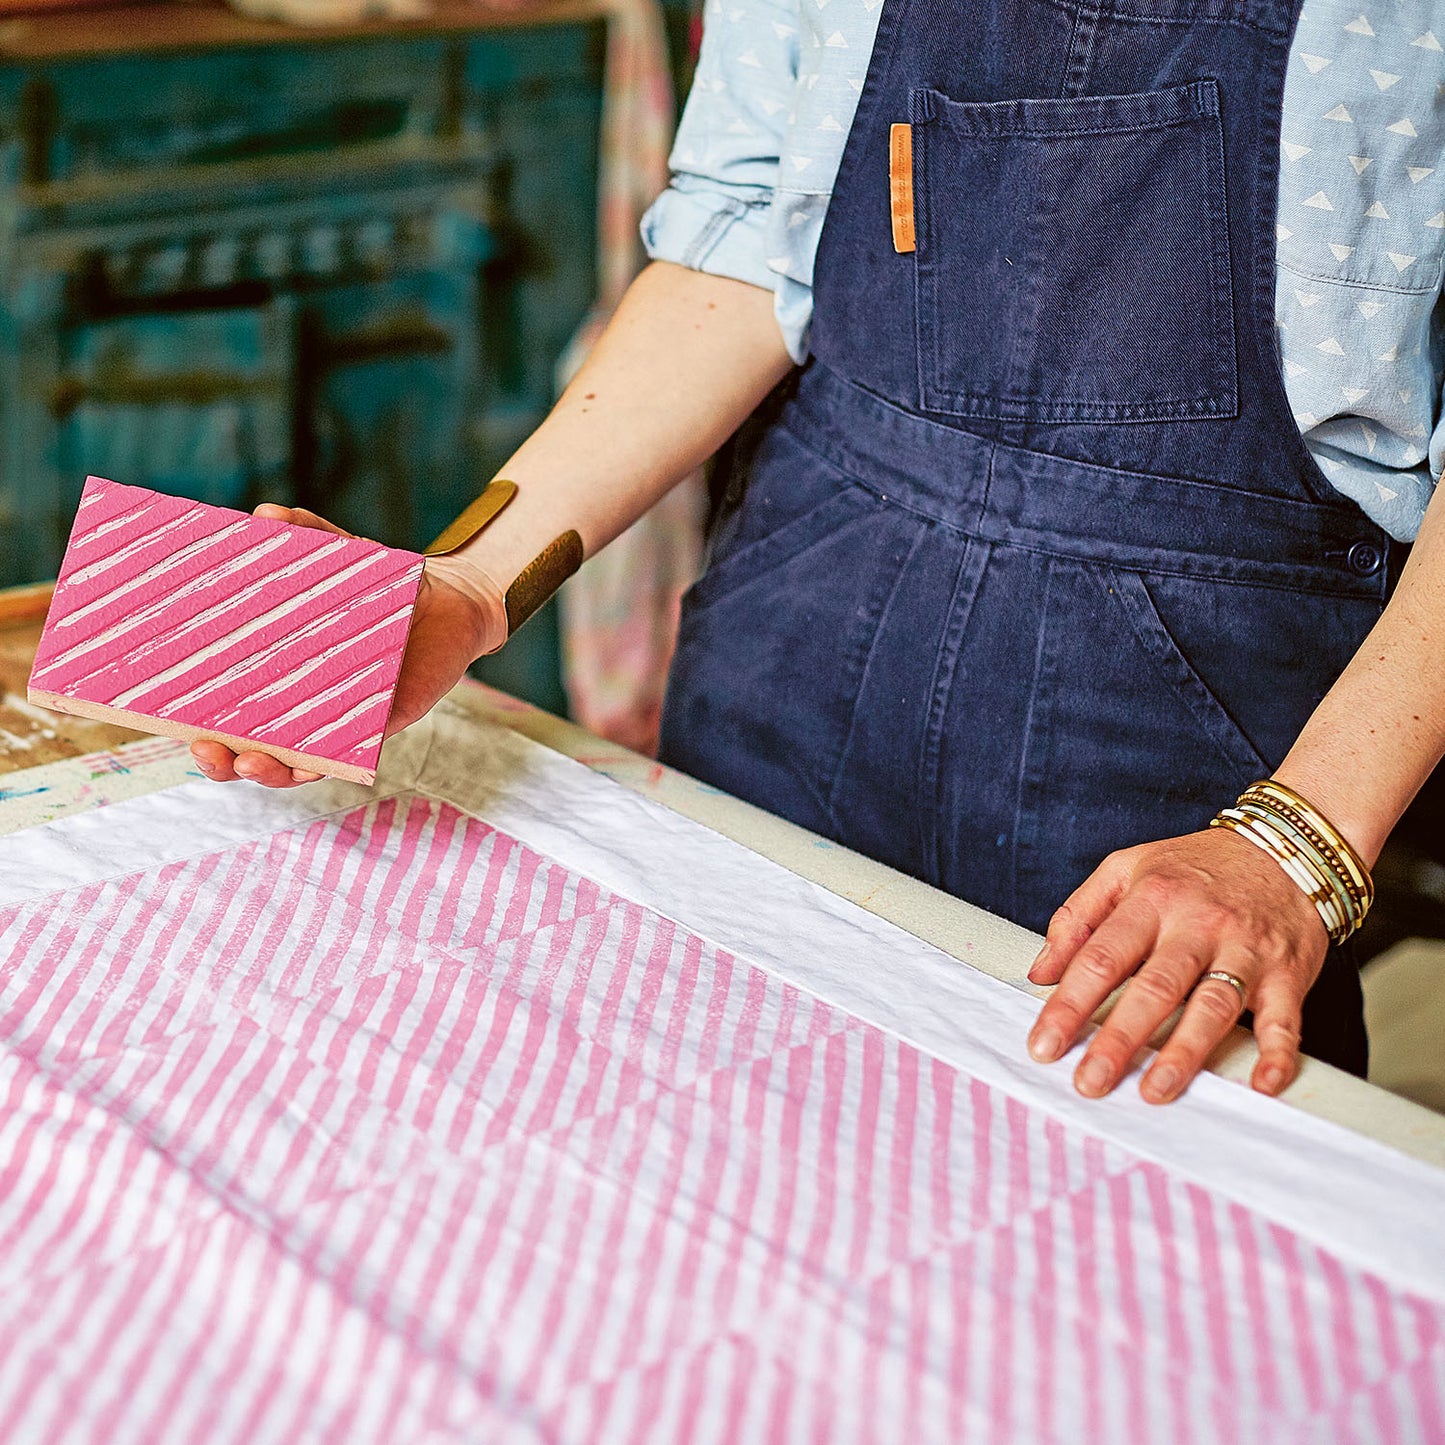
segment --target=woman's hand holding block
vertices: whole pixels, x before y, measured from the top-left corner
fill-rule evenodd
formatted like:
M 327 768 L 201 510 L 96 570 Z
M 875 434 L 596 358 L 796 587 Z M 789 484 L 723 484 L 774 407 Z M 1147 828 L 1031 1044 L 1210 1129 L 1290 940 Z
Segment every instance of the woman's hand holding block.
M 372 542 L 249 515 L 91 477 L 86 482 L 30 680 L 29 698 L 38 705 L 186 740 L 213 739 L 235 750 L 261 751 L 297 768 L 366 783 L 373 781 L 423 572 L 423 557 Z

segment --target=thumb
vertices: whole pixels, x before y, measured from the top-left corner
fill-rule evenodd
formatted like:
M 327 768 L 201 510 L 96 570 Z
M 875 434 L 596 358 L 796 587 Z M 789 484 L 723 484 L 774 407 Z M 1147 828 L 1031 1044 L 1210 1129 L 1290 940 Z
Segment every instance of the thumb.
M 266 519 L 286 522 L 294 525 L 327 532 L 346 537 L 354 537 L 354 534 L 305 508 L 294 508 L 272 503 L 262 503 L 255 508 L 254 515 Z

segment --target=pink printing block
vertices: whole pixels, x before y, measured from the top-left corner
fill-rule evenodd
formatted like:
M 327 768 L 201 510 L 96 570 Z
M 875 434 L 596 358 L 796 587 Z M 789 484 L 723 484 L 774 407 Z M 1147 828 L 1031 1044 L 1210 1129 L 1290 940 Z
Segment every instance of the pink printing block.
M 30 701 L 53 709 L 189 740 L 208 738 L 273 755 L 292 765 L 363 783 L 373 781 L 424 564 L 419 555 L 90 477 L 86 482 L 30 680 Z

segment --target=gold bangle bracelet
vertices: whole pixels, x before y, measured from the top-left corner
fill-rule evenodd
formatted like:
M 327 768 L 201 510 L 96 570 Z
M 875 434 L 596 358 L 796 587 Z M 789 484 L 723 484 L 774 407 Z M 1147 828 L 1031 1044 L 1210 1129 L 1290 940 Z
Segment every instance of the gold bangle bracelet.
M 1298 824 L 1309 826 L 1327 842 L 1338 857 L 1346 874 L 1351 875 L 1365 897 L 1373 897 L 1373 881 L 1369 870 L 1354 848 L 1338 829 L 1307 799 L 1287 785 L 1270 778 L 1253 783 L 1242 796 L 1248 798 L 1252 795 L 1265 805 L 1295 813 Z
M 1333 837 L 1318 826 L 1316 814 L 1307 814 L 1263 790 L 1252 790 L 1243 796 L 1240 804 L 1256 808 L 1285 823 L 1325 856 L 1333 870 L 1338 872 L 1353 894 L 1363 900 L 1368 899 L 1373 893 L 1372 881 L 1357 859 L 1342 851 Z
M 1242 793 L 1233 807 L 1221 810 L 1209 826 L 1227 828 L 1271 855 L 1314 905 L 1334 943 L 1343 942 L 1362 924 L 1371 907 L 1374 895 L 1373 880 L 1362 859 L 1336 827 L 1300 794 L 1270 778 L 1254 783 Z
M 455 551 L 488 527 L 515 497 L 518 491 L 517 484 L 506 479 L 494 479 L 474 501 L 468 505 L 458 517 L 451 522 L 425 550 L 424 556 L 439 556 Z
M 1278 834 L 1291 835 L 1296 844 L 1313 858 L 1320 874 L 1341 896 L 1341 904 L 1352 920 L 1350 932 L 1362 924 L 1374 899 L 1373 886 L 1361 887 L 1357 876 L 1327 839 L 1294 809 L 1271 799 L 1264 801 L 1258 793 L 1250 792 L 1243 796 L 1236 805 Z
M 579 569 L 583 559 L 583 544 L 576 530 L 568 530 L 556 538 L 520 573 L 507 590 L 504 598 L 509 637 L 552 597 L 565 581 Z
M 1329 876 L 1332 884 L 1339 892 L 1348 912 L 1353 912 L 1369 908 L 1369 900 L 1348 875 L 1333 850 L 1321 848 L 1310 830 L 1304 830 L 1281 810 L 1264 806 L 1246 794 L 1234 805 L 1237 811 L 1265 825 L 1288 835 L 1296 847 L 1313 854 L 1318 864 Z
M 1233 809 L 1225 809 L 1211 821 L 1210 828 L 1218 827 L 1232 832 L 1273 858 L 1285 874 L 1305 895 L 1315 909 L 1332 942 L 1341 944 L 1358 926 L 1360 916 L 1346 913 L 1337 895 L 1323 876 L 1318 876 L 1296 855 L 1291 855 L 1282 836 L 1264 825 L 1252 824 Z
M 1255 831 L 1268 836 L 1279 847 L 1288 850 L 1293 860 L 1297 876 L 1305 876 L 1308 891 L 1333 938 L 1337 941 L 1348 935 L 1362 914 L 1360 903 L 1345 889 L 1336 873 L 1306 844 L 1285 834 L 1273 819 L 1250 818 L 1249 826 Z
M 577 530 L 569 529 L 558 536 L 521 571 L 506 590 L 504 604 L 509 638 L 550 599 L 566 580 L 578 570 L 584 558 L 583 544 Z M 518 484 L 506 479 L 495 479 L 435 540 L 424 552 L 428 557 L 448 554 L 465 545 L 492 524 L 519 492 Z

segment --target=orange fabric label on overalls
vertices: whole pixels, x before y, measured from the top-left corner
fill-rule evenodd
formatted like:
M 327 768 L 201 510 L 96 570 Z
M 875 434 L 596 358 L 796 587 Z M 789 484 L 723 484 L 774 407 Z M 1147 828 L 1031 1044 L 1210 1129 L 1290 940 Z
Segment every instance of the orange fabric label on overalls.
M 916 248 L 913 178 L 913 153 L 911 124 L 893 124 L 890 133 L 890 192 L 893 242 L 895 251 L 900 254 L 914 252 Z

